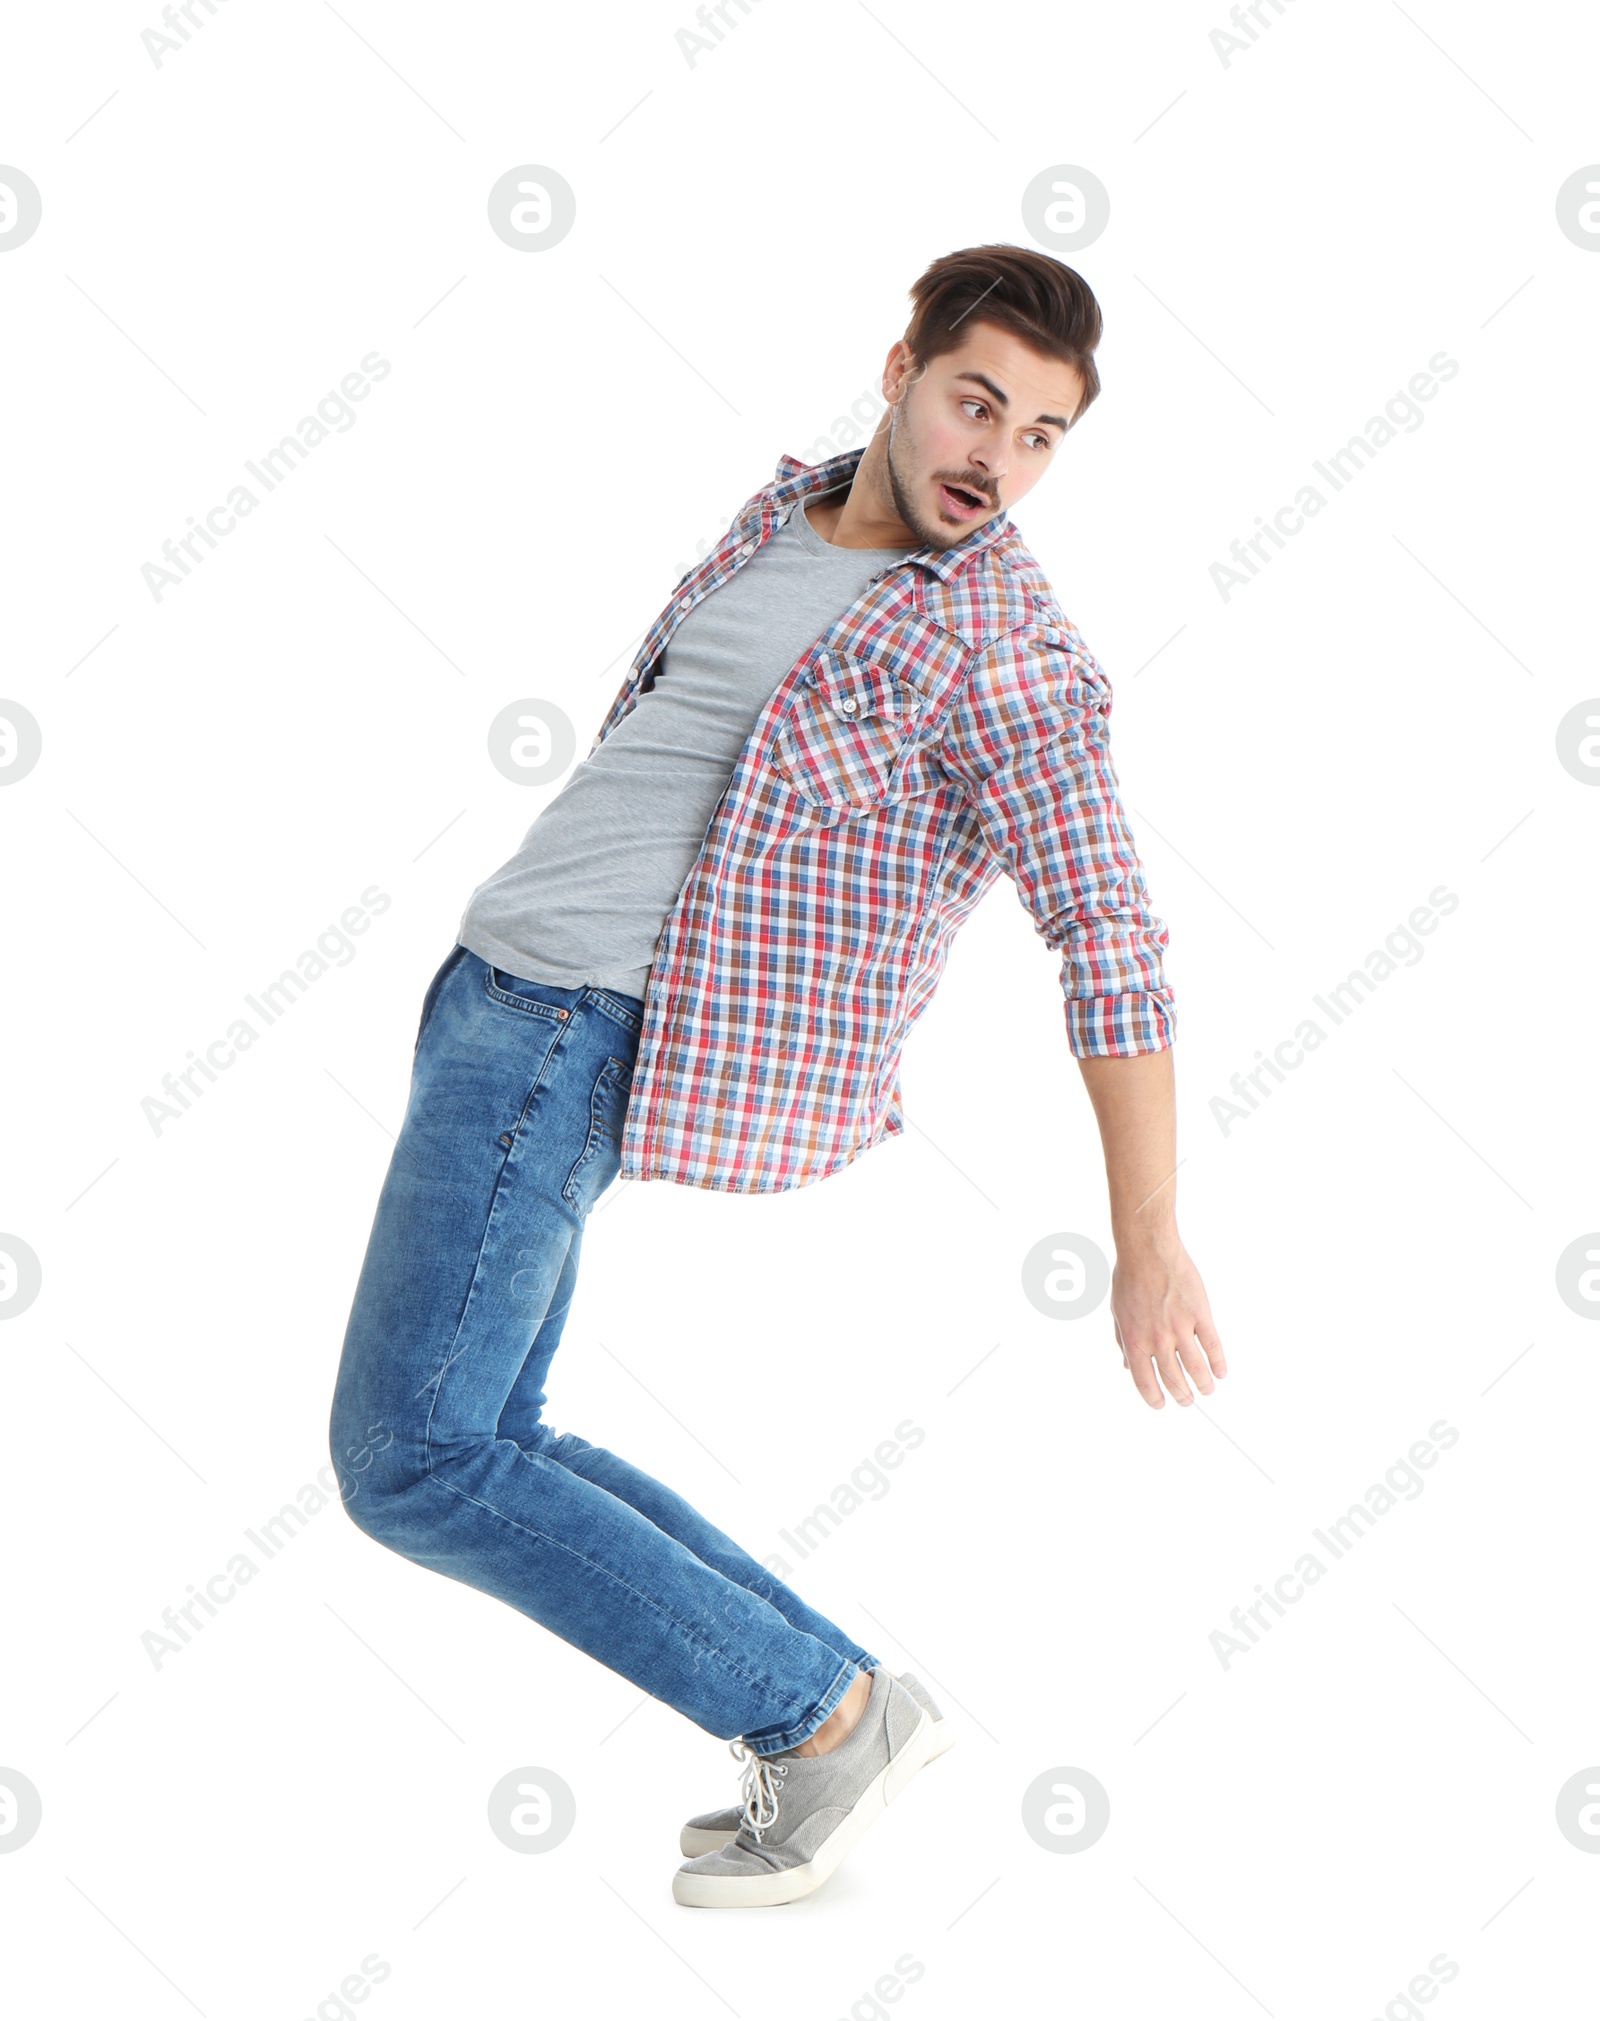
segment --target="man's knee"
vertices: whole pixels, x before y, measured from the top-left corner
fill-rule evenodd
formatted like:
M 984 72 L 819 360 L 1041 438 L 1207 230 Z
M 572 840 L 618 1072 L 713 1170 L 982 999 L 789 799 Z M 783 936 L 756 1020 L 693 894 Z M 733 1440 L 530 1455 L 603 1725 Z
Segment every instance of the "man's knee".
M 402 1436 L 398 1428 L 367 1411 L 352 1410 L 336 1402 L 330 1422 L 330 1453 L 344 1508 L 359 1528 L 382 1541 L 389 1541 L 399 1501 L 422 1477 L 422 1469 L 407 1458 L 414 1442 Z

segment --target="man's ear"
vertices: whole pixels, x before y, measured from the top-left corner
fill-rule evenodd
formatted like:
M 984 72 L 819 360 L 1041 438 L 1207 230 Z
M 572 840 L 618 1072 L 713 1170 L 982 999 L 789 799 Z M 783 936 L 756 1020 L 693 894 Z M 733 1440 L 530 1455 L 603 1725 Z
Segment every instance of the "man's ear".
M 884 398 L 892 405 L 897 403 L 904 393 L 925 368 L 916 365 L 905 339 L 901 337 L 891 347 L 886 360 L 881 388 Z

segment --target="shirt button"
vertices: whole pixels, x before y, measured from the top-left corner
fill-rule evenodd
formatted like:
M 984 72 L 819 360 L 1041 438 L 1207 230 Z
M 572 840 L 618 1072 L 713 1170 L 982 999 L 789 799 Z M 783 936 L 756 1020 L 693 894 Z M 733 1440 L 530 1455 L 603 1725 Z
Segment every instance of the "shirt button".
M 741 557 L 747 556 L 754 551 L 756 543 L 752 541 L 745 544 L 738 551 Z
M 858 704 L 855 696 L 846 696 L 841 703 L 841 709 L 848 714 L 852 714 L 856 711 Z

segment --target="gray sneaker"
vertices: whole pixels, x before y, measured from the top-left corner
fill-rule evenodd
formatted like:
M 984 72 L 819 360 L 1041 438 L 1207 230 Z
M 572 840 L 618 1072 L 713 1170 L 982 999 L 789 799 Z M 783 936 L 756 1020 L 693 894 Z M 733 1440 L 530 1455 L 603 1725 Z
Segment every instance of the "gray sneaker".
M 716 1850 L 737 1834 L 743 1818 L 743 1805 L 735 1804 L 696 1815 L 680 1831 L 680 1849 L 689 1857 Z M 933 1725 L 934 1740 L 927 1757 L 931 1761 L 954 1745 L 956 1736 L 929 1693 L 912 1673 L 891 1673 L 929 1715 Z
M 824 1884 L 860 1836 L 926 1761 L 935 1739 L 929 1712 L 881 1665 L 872 1674 L 868 1703 L 853 1730 L 839 1746 L 822 1755 L 802 1756 L 791 1750 L 775 1756 L 756 1757 L 737 1739 L 729 1747 L 746 1755 L 742 1819 L 734 1838 L 684 1863 L 673 1876 L 672 1893 L 679 1904 L 718 1907 L 777 1905 L 809 1895 Z

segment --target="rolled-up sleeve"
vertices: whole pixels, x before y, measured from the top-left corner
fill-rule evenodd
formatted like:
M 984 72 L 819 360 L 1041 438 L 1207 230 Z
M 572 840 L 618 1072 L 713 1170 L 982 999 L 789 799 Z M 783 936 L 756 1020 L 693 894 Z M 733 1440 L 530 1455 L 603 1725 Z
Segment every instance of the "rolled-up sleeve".
M 1075 1056 L 1140 1054 L 1166 1049 L 1175 1037 L 1175 1002 L 1165 974 L 1166 926 L 1154 913 L 1121 801 L 1109 746 L 1110 682 L 1073 630 L 1037 627 L 1007 635 L 979 651 L 947 718 L 939 746 L 940 761 L 962 783 L 989 845 L 1005 867 L 1040 935 L 1060 956 L 1068 1045 Z

